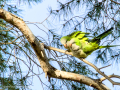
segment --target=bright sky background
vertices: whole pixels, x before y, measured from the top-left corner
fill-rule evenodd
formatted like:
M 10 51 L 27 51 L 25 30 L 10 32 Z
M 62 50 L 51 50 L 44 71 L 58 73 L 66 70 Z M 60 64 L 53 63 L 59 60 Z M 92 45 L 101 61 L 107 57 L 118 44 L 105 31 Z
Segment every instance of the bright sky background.
M 57 8 L 57 0 L 43 0 L 43 2 L 38 4 L 32 4 L 32 7 L 30 7 L 26 5 L 20 5 L 20 7 L 24 10 L 21 15 L 23 16 L 23 20 L 25 21 L 34 22 L 42 22 L 49 14 L 48 10 L 48 6 L 50 6 L 54 9 Z M 34 34 L 38 36 L 38 35 L 44 38 L 46 37 L 45 33 L 38 29 L 35 25 L 31 24 L 28 25 L 31 30 Z M 114 74 L 112 73 L 120 75 L 120 68 L 119 70 L 117 66 L 117 68 L 114 67 L 113 69 L 113 66 L 109 66 L 111 67 L 108 67 L 104 69 L 103 69 L 106 74 L 109 75 Z M 39 80 L 37 79 L 39 78 L 34 77 L 33 84 L 34 85 L 30 88 L 33 90 L 42 90 L 41 84 Z M 115 90 L 115 88 L 113 89 L 112 85 L 106 80 L 105 82 L 104 80 L 105 85 L 107 86 L 112 90 Z M 86 59 L 91 62 L 92 62 L 92 58 L 96 57 L 94 56 L 90 56 Z M 45 77 L 43 73 L 41 76 L 44 81 L 44 82 L 48 83 L 44 77 Z M 39 25 L 40 28 L 45 28 L 41 25 Z M 99 69 L 101 67 L 100 63 L 99 65 Z M 118 90 L 119 87 L 120 89 L 120 86 L 116 89 L 117 90 Z M 95 71 L 94 68 L 93 71 Z M 98 66 L 97 64 L 96 66 Z M 120 81 L 119 79 L 118 81 Z M 37 70 L 36 71 L 37 73 Z

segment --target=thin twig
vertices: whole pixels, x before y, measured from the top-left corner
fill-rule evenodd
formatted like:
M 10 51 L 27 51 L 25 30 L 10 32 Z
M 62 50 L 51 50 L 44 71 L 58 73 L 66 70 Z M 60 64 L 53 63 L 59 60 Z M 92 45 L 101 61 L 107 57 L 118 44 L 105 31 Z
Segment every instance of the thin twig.
M 110 66 L 113 64 L 111 64 L 100 68 L 99 69 L 99 70 Z
M 107 77 L 112 78 L 119 78 L 120 80 L 120 76 L 116 75 L 112 74 L 114 75 L 110 75 Z M 102 81 L 107 80 L 105 79 L 107 78 L 103 77 L 99 80 Z

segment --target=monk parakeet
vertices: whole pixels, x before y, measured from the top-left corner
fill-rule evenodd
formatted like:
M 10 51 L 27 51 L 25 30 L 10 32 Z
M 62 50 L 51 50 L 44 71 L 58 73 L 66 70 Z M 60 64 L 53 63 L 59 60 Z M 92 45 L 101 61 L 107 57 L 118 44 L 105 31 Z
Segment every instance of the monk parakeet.
M 74 32 L 66 36 L 63 36 L 60 40 L 60 41 L 64 46 L 67 50 L 68 48 L 68 52 L 70 50 L 68 45 L 67 44 L 68 40 L 69 41 L 73 38 L 79 38 L 80 39 L 87 40 L 89 38 L 82 38 L 85 36 L 89 34 L 90 33 L 86 33 L 81 31 L 78 31 Z
M 99 46 L 100 42 L 100 40 L 101 40 L 107 36 L 111 33 L 112 33 L 112 29 L 114 28 L 110 28 L 110 29 L 96 37 L 92 38 L 94 39 L 89 40 L 89 38 L 84 40 L 84 35 L 83 38 L 72 38 L 69 42 L 69 47 L 71 50 L 74 56 L 83 58 L 86 58 L 88 55 L 89 55 L 94 51 L 98 49 L 110 47 L 120 46 L 120 45 L 116 45 L 106 46 Z M 73 48 L 75 45 L 79 46 L 79 49 L 75 49 L 77 50 L 76 53 L 74 49 L 73 51 Z M 85 57 L 82 56 L 81 55 L 80 53 L 86 53 L 84 54 L 84 56 L 85 56 L 85 54 L 87 55 L 86 56 L 86 57 Z M 77 56 L 79 55 L 80 55 L 80 56 Z M 79 51 L 80 49 L 80 52 Z

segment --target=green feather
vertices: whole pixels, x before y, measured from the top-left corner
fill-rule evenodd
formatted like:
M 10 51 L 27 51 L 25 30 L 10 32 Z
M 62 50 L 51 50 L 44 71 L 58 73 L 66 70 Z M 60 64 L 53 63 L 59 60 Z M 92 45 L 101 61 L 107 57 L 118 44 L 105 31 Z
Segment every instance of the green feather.
M 89 35 L 91 33 L 87 33 L 80 31 L 76 31 L 68 35 L 69 36 L 72 38 L 82 38 L 86 35 Z
M 75 45 L 74 46 L 74 47 L 73 46 L 69 47 L 73 53 L 73 55 L 80 58 L 81 57 L 83 57 L 82 54 L 83 52 L 83 55 L 87 55 L 85 56 L 84 57 L 85 58 L 89 55 L 94 51 L 98 49 L 106 48 L 111 47 L 113 47 L 120 46 L 120 45 L 116 45 L 106 46 L 99 46 L 100 42 L 100 40 L 104 39 L 105 37 L 112 33 L 113 27 L 111 28 L 105 32 L 96 37 L 95 37 L 91 40 L 87 37 L 89 37 L 87 33 L 87 36 L 83 31 L 83 35 L 81 31 L 78 35 L 78 31 L 76 34 L 73 35 L 76 36 L 69 41 L 71 43 L 69 44 L 76 44 L 78 47 L 79 45 L 79 50 L 72 50 L 72 48 L 76 47 L 75 46 Z M 81 50 L 80 51 L 80 52 L 77 51 Z M 80 53 L 81 51 L 81 55 Z
M 92 37 L 88 35 L 90 34 L 88 33 L 86 33 L 81 31 L 77 31 L 70 34 L 61 38 L 60 42 L 61 40 L 61 42 L 64 46 L 65 43 L 67 46 L 68 47 L 65 49 L 71 50 L 69 51 L 73 51 L 72 52 L 75 57 L 79 57 L 80 59 L 80 57 L 85 58 L 89 55 L 94 51 L 98 49 L 106 48 L 111 47 L 120 46 L 120 45 L 103 46 L 99 46 L 101 40 L 105 38 L 107 36 L 112 33 L 113 27 L 111 28 L 105 32 L 90 40 L 89 37 Z M 73 44 L 72 45 L 72 46 L 69 45 Z M 63 42 L 64 40 L 64 43 L 62 43 Z

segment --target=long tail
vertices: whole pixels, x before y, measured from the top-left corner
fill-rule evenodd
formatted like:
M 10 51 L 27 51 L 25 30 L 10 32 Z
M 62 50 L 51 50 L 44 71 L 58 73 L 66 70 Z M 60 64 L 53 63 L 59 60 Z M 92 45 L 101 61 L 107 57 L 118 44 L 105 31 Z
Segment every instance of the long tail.
M 103 48 L 107 48 L 112 47 L 120 46 L 120 45 L 111 45 L 107 46 L 99 46 L 99 49 Z
M 107 36 L 112 33 L 113 27 L 111 27 L 111 28 L 98 36 L 93 39 L 92 38 L 92 42 L 94 42 L 98 41 L 98 42 Z

